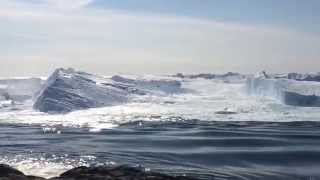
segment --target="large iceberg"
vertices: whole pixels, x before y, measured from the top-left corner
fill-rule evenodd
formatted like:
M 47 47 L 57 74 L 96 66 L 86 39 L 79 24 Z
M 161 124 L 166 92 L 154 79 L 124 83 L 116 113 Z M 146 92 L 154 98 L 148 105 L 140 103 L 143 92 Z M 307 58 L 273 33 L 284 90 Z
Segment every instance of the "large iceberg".
M 296 80 L 285 78 L 276 78 L 264 75 L 263 76 L 255 77 L 247 79 L 247 88 L 250 95 L 255 95 L 259 96 L 270 97 L 277 100 L 287 105 L 309 107 L 320 107 L 320 82 L 306 81 Z
M 36 98 L 33 108 L 42 112 L 57 113 L 65 113 L 77 110 L 100 107 L 115 105 L 127 102 L 130 100 L 130 95 L 145 95 L 157 91 L 161 91 L 167 93 L 177 92 L 181 89 L 181 85 L 179 81 L 169 80 L 158 80 L 136 79 L 132 79 L 120 76 L 114 76 L 111 78 L 107 78 L 83 72 L 79 72 L 72 69 L 61 69 L 56 70 L 48 79 L 45 84 L 36 96 Z
M 123 102 L 127 101 L 127 96 L 128 92 L 120 88 L 112 86 L 113 83 L 106 80 L 97 76 L 81 72 L 77 72 L 72 69 L 57 69 L 48 79 L 45 84 L 37 95 L 33 108 L 45 112 L 57 112 L 61 113 L 76 110 L 112 105 Z

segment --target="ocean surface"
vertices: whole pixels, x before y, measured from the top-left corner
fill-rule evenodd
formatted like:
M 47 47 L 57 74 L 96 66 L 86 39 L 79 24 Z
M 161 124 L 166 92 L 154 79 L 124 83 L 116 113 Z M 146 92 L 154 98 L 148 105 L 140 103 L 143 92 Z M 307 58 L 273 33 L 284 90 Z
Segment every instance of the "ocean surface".
M 34 111 L 30 106 L 26 105 L 16 108 L 5 108 L 0 111 L 0 163 L 12 165 L 27 174 L 45 177 L 53 177 L 71 168 L 83 165 L 87 166 L 106 165 L 121 165 L 125 164 L 139 167 L 144 169 L 178 175 L 187 175 L 207 179 L 253 180 L 258 179 L 275 180 L 279 179 L 302 180 L 311 180 L 320 179 L 320 108 L 309 108 L 285 106 L 275 100 L 262 97 L 252 97 L 247 95 L 245 83 L 241 82 L 233 83 L 225 83 L 220 81 L 196 79 L 183 81 L 183 87 L 186 93 L 166 95 L 135 97 L 130 103 L 117 106 L 78 111 L 62 115 L 51 115 Z

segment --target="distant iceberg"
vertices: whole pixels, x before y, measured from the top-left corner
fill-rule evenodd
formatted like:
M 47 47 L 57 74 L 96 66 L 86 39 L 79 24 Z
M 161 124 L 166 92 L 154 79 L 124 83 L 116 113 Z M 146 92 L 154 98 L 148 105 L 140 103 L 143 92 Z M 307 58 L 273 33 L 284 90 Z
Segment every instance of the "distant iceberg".
M 320 82 L 320 73 L 310 73 L 306 74 L 292 73 L 288 73 L 288 79 L 293 79 L 299 81 L 313 81 Z
M 122 76 L 116 75 L 111 78 L 111 79 L 117 82 L 123 83 L 144 91 L 150 91 L 155 92 L 153 91 L 158 91 L 166 93 L 177 93 L 182 91 L 181 85 L 182 85 L 180 81 L 176 80 L 168 79 L 164 79 L 148 78 L 150 79 L 142 78 L 133 78 Z
M 197 79 L 199 78 L 211 80 L 219 80 L 226 83 L 241 83 L 246 81 L 247 75 L 244 75 L 239 73 L 228 72 L 228 73 L 222 74 L 200 73 L 202 74 L 186 74 L 178 73 L 172 77 L 184 78 L 191 79 Z
M 251 95 L 270 97 L 279 101 L 287 105 L 309 107 L 320 107 L 320 82 L 304 81 L 301 79 L 288 78 L 288 76 L 282 76 L 282 77 L 271 75 L 267 75 L 264 73 L 258 77 L 248 78 L 247 81 L 247 85 L 248 93 Z
M 111 78 L 107 78 L 83 72 L 76 71 L 72 69 L 64 69 L 60 68 L 55 71 L 47 80 L 42 88 L 36 96 L 34 106 L 33 104 L 34 109 L 44 112 L 55 113 L 65 113 L 77 110 L 100 107 L 115 105 L 128 102 L 130 95 L 145 95 L 157 91 L 161 91 L 165 93 L 170 93 L 179 92 L 181 88 L 181 84 L 179 81 L 171 80 L 159 80 L 137 79 L 132 79 L 120 76 L 114 76 Z
M 281 74 L 268 74 L 269 78 L 280 79 L 289 79 L 299 81 L 311 81 L 320 82 L 320 73 L 283 73 Z
M 0 101 L 7 101 L 9 100 L 21 102 L 32 99 L 33 95 L 42 88 L 43 80 L 39 78 L 12 78 L 10 79 L 0 79 Z

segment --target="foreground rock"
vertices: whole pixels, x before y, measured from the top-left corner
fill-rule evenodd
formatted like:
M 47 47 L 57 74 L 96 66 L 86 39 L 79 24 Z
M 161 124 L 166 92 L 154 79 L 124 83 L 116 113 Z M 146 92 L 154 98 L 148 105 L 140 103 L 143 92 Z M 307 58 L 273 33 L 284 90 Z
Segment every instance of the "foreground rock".
M 40 91 L 35 97 L 34 109 L 44 112 L 53 113 L 65 113 L 77 110 L 115 105 L 125 103 L 130 99 L 130 95 L 144 95 L 158 92 L 167 93 L 173 93 L 180 92 L 181 88 L 181 84 L 179 81 L 169 80 L 159 80 L 137 79 L 132 79 L 119 76 L 114 76 L 111 78 L 107 78 L 73 70 L 74 69 L 61 69 L 56 70 L 48 79 Z
M 81 167 L 75 168 L 64 173 L 60 175 L 60 177 L 51 178 L 50 180 L 195 180 L 197 179 L 189 177 L 183 176 L 176 176 L 176 177 L 158 173 L 152 172 L 146 172 L 142 170 L 135 168 L 124 166 L 120 166 L 118 167 L 90 167 L 92 168 L 85 167 Z M 0 165 L 0 179 L 3 180 L 45 180 L 44 178 L 29 176 L 24 175 L 23 173 L 10 167 L 6 165 Z
M 31 176 L 27 176 L 25 175 L 21 172 L 7 165 L 4 165 L 0 164 L 0 180 L 46 180 L 43 178 Z

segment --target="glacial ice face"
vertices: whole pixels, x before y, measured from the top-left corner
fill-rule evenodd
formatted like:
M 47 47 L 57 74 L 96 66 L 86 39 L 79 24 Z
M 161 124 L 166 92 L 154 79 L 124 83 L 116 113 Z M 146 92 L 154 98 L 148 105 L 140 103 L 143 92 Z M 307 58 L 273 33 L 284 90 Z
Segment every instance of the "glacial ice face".
M 112 105 L 125 102 L 127 101 L 128 92 L 120 88 L 112 86 L 112 82 L 108 82 L 108 81 L 100 77 L 85 73 L 77 72 L 72 69 L 57 69 L 49 78 L 37 96 L 33 108 L 43 112 L 64 113 L 76 110 Z M 97 83 L 102 82 L 104 83 Z
M 250 95 L 255 95 L 259 96 L 270 97 L 279 101 L 287 105 L 297 106 L 310 107 L 320 107 L 320 82 L 300 81 L 282 78 L 278 79 L 262 77 L 256 77 L 254 78 L 247 78 L 247 90 Z
M 133 79 L 120 76 L 114 76 L 111 78 L 106 78 L 82 72 L 78 72 L 71 69 L 57 69 L 49 78 L 41 90 L 36 96 L 36 100 L 33 107 L 42 112 L 61 113 L 65 113 L 77 110 L 100 107 L 115 105 L 124 103 L 129 101 L 133 95 L 143 95 L 156 93 L 160 92 L 165 93 L 175 93 L 181 91 L 181 84 L 179 81 L 169 80 L 136 79 Z
M 40 90 L 43 83 L 43 80 L 39 78 L 17 78 L 15 79 L 0 79 L 0 101 L 3 100 L 7 100 L 5 101 L 11 100 L 21 102 L 26 100 L 30 100 L 36 92 Z

